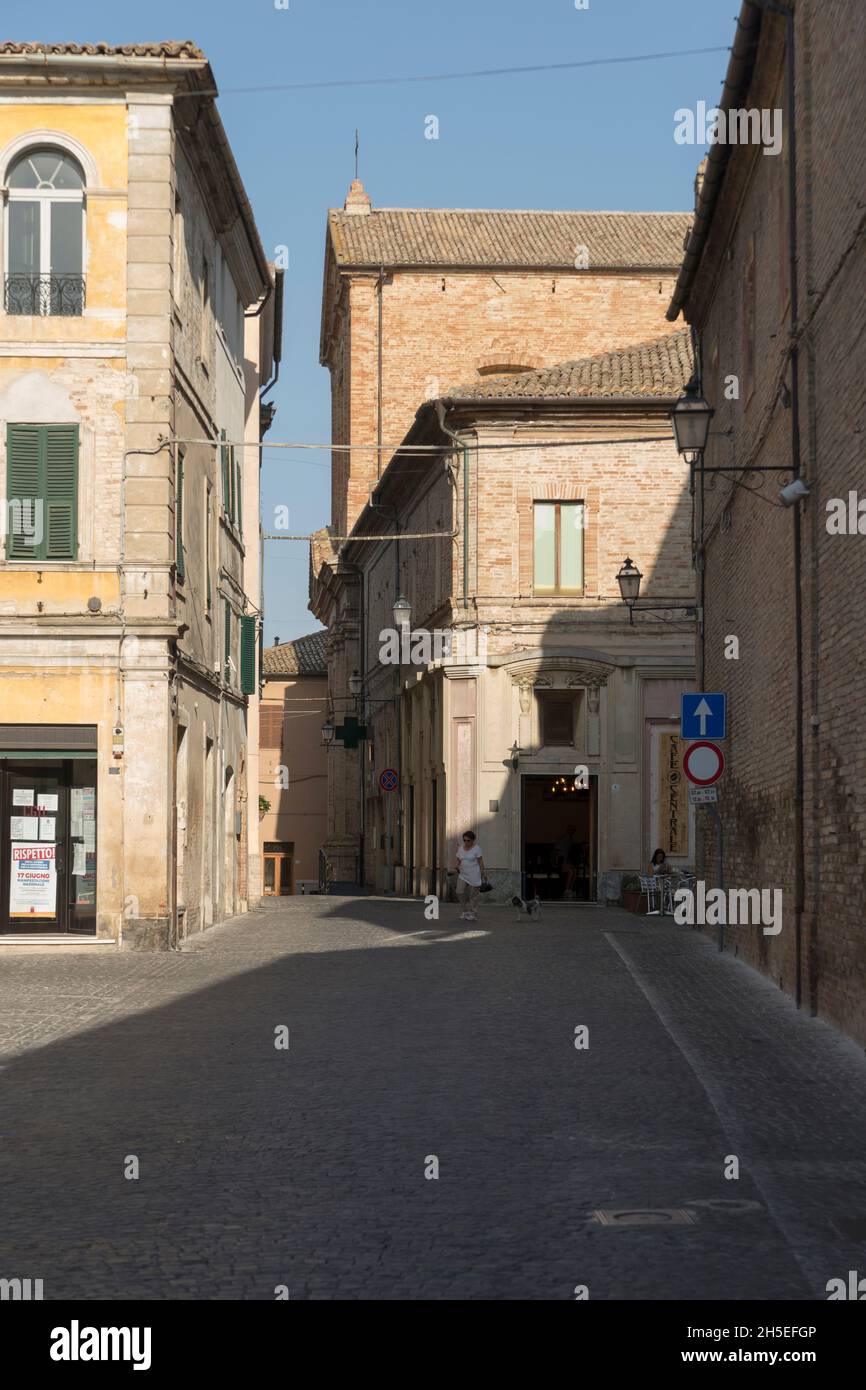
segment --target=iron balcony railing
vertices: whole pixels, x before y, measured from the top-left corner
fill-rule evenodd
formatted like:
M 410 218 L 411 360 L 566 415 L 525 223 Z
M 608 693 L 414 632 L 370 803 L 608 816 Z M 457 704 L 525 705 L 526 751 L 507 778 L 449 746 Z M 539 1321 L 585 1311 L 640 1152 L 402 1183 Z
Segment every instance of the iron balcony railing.
M 85 277 L 81 275 L 31 275 L 10 273 L 5 276 L 4 299 L 4 311 L 11 315 L 26 315 L 30 316 L 53 315 L 81 316 L 85 305 Z

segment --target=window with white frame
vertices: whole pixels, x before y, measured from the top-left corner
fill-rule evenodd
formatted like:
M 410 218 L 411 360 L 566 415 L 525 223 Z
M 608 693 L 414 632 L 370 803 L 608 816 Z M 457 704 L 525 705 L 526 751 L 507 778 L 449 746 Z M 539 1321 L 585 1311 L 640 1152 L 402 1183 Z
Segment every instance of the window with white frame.
M 535 595 L 556 594 L 580 595 L 583 591 L 583 536 L 585 521 L 585 511 L 583 502 L 537 502 L 533 506 L 533 586 Z
M 40 145 L 24 152 L 12 164 L 7 175 L 5 312 L 18 315 L 81 315 L 85 303 L 85 178 L 80 164 L 65 150 Z

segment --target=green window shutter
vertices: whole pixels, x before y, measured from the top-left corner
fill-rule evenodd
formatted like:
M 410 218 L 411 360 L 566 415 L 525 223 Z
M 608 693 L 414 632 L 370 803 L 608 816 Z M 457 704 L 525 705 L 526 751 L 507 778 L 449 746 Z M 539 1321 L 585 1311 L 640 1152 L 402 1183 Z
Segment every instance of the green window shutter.
M 30 544 L 21 533 L 10 535 L 9 557 L 17 559 L 75 559 L 77 552 L 77 510 L 79 431 L 77 425 L 39 426 L 9 425 L 7 430 L 8 498 L 22 503 L 23 517 L 31 526 L 39 523 L 38 502 L 42 504 L 42 537 Z
M 35 558 L 43 553 L 42 545 L 28 544 L 24 535 L 18 528 L 21 522 L 27 522 L 30 532 L 38 519 L 37 503 L 41 501 L 40 434 L 38 427 L 9 424 L 7 428 L 7 488 L 8 502 L 17 504 L 11 514 L 7 545 L 7 557 L 13 559 Z
M 77 479 L 79 446 L 77 425 L 43 427 L 45 456 L 45 558 L 50 559 L 75 559 L 77 551 Z
M 241 689 L 244 694 L 254 694 L 256 690 L 256 633 L 257 621 L 255 616 L 245 616 L 241 616 L 240 647 Z
M 232 616 L 231 607 L 228 601 L 224 601 L 224 655 L 225 679 L 228 683 L 230 679 L 230 669 L 228 664 L 231 653 L 232 627 Z
M 237 505 L 237 520 L 239 531 L 243 534 L 243 514 L 242 477 L 241 464 L 238 460 L 235 465 L 235 485 Z
M 178 579 L 182 581 L 185 577 L 185 556 L 183 540 L 183 519 L 184 459 L 182 453 L 178 455 L 177 476 L 176 517 L 176 570 Z
M 221 443 L 220 448 L 220 455 L 222 478 L 222 500 L 224 513 L 228 515 L 230 511 L 230 485 L 229 462 L 229 451 L 226 442 L 226 431 L 221 429 L 220 434 Z

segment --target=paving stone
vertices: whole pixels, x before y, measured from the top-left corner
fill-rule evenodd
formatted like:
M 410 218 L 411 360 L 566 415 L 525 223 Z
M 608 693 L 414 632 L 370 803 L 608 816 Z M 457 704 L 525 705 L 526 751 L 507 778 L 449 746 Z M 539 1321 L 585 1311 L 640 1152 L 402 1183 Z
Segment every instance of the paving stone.
M 504 909 L 482 909 L 475 937 L 461 935 L 458 908 L 445 908 L 436 935 L 417 935 L 424 905 L 403 900 L 304 898 L 280 900 L 203 935 L 171 955 L 106 954 L 85 962 L 51 954 L 5 956 L 0 995 L 0 1178 L 4 1217 L 3 1277 L 43 1277 L 46 1297 L 273 1299 L 276 1284 L 287 1284 L 292 1299 L 573 1299 L 576 1284 L 588 1284 L 591 1299 L 824 1299 L 826 1280 L 866 1266 L 866 1245 L 831 1224 L 866 1216 L 866 1060 L 827 1025 L 798 1013 L 787 996 L 698 933 L 665 921 L 644 922 L 617 910 L 559 912 L 525 923 Z M 694 1226 L 602 1227 L 592 1213 L 611 1207 L 686 1208 L 697 1216 Z M 290 1028 L 289 1050 L 274 1048 L 276 1026 Z M 137 1182 L 122 1175 L 130 1154 L 140 1159 Z M 589 1048 L 573 1047 L 577 1025 L 589 1027 Z M 730 1155 L 739 1159 L 739 1180 L 724 1179 Z M 429 1155 L 439 1159 L 439 1179 L 424 1178 Z

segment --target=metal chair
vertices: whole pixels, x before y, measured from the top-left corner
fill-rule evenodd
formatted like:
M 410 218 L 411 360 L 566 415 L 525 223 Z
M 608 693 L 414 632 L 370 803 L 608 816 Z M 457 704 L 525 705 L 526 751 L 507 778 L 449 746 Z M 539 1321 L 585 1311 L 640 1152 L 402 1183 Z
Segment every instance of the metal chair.
M 648 909 L 646 915 L 660 915 L 660 910 L 662 898 L 660 879 L 654 876 L 639 875 L 641 890 L 647 897 Z

